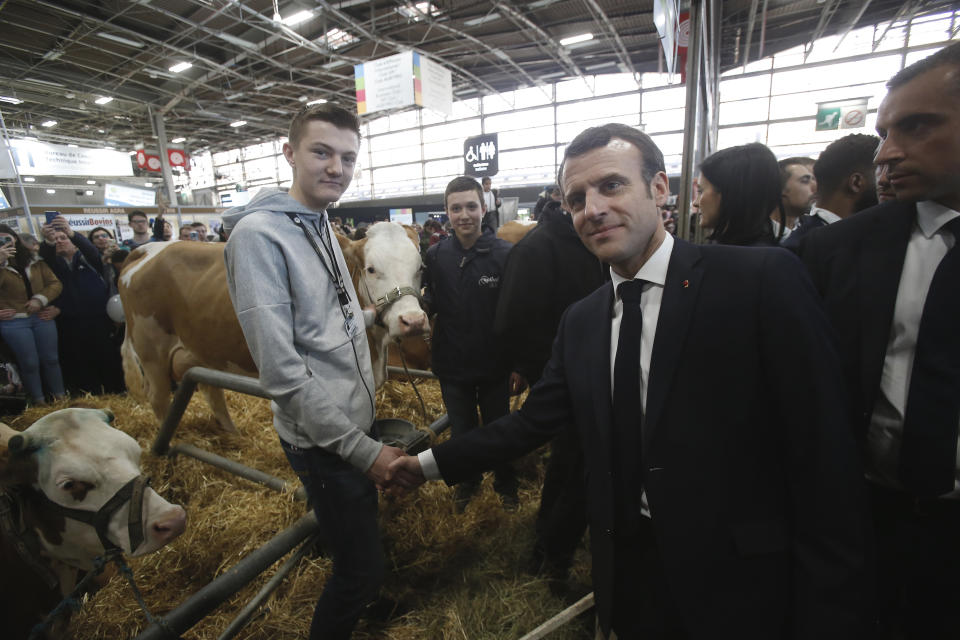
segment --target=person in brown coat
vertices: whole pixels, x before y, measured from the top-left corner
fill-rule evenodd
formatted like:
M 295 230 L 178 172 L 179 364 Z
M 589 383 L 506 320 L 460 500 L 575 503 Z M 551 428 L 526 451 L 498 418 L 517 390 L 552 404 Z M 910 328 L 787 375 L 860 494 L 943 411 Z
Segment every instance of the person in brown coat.
M 16 356 L 22 380 L 34 403 L 41 404 L 45 401 L 44 389 L 56 399 L 66 395 L 58 357 L 57 331 L 53 319 L 59 311 L 49 303 L 60 295 L 63 286 L 49 266 L 25 247 L 16 232 L 7 225 L 0 225 L 0 335 Z

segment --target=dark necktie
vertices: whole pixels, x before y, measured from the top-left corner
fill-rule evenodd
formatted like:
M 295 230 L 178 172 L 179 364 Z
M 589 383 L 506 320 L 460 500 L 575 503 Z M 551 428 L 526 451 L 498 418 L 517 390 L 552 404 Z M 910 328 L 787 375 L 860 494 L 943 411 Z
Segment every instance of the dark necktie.
M 618 519 L 618 528 L 625 533 L 634 530 L 639 523 L 641 486 L 641 429 L 642 413 L 640 367 L 640 352 L 642 319 L 640 303 L 643 281 L 633 280 L 619 284 L 618 290 L 623 306 L 614 371 L 614 456 Z
M 910 385 L 905 413 L 900 460 L 900 477 L 905 489 L 919 497 L 936 497 L 954 489 L 956 473 L 956 453 L 960 415 L 960 218 L 955 218 L 943 226 L 954 234 L 955 243 L 942 259 L 933 276 L 921 316 Z

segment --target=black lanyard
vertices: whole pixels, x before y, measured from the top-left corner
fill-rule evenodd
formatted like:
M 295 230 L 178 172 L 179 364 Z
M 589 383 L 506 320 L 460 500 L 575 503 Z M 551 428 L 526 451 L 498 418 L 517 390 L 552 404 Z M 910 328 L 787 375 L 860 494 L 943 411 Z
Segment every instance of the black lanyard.
M 329 236 L 325 239 L 324 235 L 319 228 L 315 228 L 329 260 L 329 265 L 314 238 L 309 232 L 298 214 L 291 212 L 285 212 L 291 221 L 301 229 L 319 258 L 321 263 L 334 284 L 340 305 L 346 313 L 352 314 L 349 309 L 350 298 L 345 286 L 341 272 L 332 249 L 332 241 L 329 240 Z

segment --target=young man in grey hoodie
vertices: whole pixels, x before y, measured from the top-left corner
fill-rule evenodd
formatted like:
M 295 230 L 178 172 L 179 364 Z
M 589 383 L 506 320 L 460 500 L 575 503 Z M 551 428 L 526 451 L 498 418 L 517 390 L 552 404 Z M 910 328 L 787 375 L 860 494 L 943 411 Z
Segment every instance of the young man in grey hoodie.
M 399 449 L 382 445 L 373 435 L 375 385 L 364 327 L 364 315 L 325 210 L 345 192 L 352 178 L 359 146 L 359 123 L 355 115 L 329 103 L 304 109 L 293 119 L 283 152 L 294 173 L 289 193 L 274 189 L 261 191 L 247 206 L 227 212 L 222 221 L 229 236 L 225 254 L 230 295 L 265 390 L 270 394 L 275 427 L 288 460 L 304 484 L 320 525 L 324 549 L 333 557 L 333 571 L 315 608 L 310 639 L 348 639 L 364 607 L 377 598 L 384 570 L 377 520 L 377 490 L 389 462 L 404 453 Z

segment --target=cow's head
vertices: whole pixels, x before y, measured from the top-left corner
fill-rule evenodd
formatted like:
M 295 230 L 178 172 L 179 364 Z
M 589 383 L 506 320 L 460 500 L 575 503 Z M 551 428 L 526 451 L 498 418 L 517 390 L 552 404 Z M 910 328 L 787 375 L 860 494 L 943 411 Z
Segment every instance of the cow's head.
M 419 248 L 419 240 L 415 231 L 393 222 L 380 222 L 370 227 L 365 238 L 355 242 L 341 240 L 341 246 L 350 265 L 352 277 L 362 306 L 377 305 L 378 321 L 385 326 L 391 338 L 429 333 L 429 320 L 420 305 L 419 298 L 421 286 L 422 264 Z
M 102 538 L 132 556 L 155 551 L 181 534 L 185 530 L 186 515 L 182 507 L 170 504 L 148 486 L 143 486 L 139 464 L 141 449 L 132 437 L 110 426 L 114 414 L 106 410 L 72 408 L 49 413 L 20 434 L 3 425 L 0 440 L 0 466 L 0 486 L 13 488 L 22 495 L 25 522 L 37 532 L 42 545 L 52 557 L 85 570 L 92 568 L 94 559 L 104 553 Z M 99 512 L 106 519 L 99 534 L 95 525 L 84 521 Z

